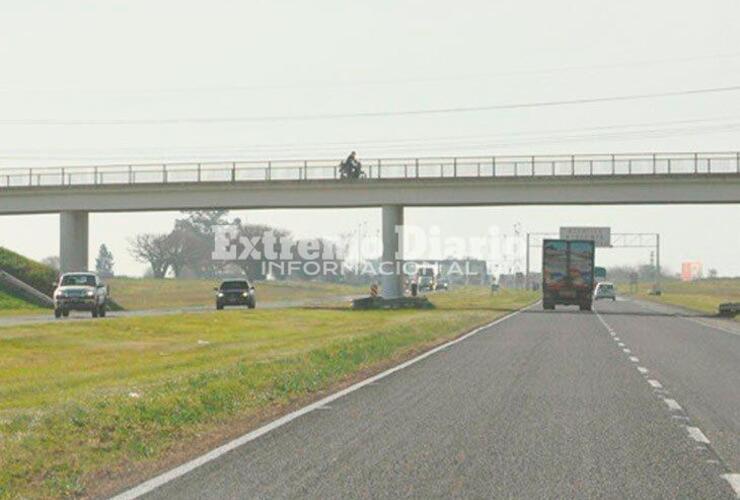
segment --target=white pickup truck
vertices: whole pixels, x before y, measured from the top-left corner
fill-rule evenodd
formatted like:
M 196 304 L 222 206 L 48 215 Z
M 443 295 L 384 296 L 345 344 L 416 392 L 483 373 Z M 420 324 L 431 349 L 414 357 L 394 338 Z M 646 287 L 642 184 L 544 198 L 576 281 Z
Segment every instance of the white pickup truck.
M 90 311 L 93 317 L 105 317 L 106 313 L 108 296 L 108 289 L 96 273 L 88 272 L 63 273 L 58 282 L 54 284 L 56 288 L 53 295 L 54 305 L 54 314 L 56 318 L 67 317 L 71 310 L 84 311 Z

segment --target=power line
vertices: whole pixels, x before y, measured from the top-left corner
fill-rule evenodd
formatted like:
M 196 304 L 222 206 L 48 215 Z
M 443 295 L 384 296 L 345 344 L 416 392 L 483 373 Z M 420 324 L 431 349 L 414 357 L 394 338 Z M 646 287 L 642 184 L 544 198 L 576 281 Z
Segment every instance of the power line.
M 151 93 L 155 94 L 170 93 L 223 92 L 237 92 L 257 90 L 276 90 L 310 88 L 327 88 L 437 83 L 498 78 L 525 75 L 550 74 L 568 72 L 618 69 L 719 59 L 732 59 L 740 57 L 740 52 L 729 52 L 681 57 L 618 62 L 605 64 L 561 66 L 546 68 L 523 69 L 485 73 L 463 74 L 425 77 L 343 81 L 313 81 L 270 84 L 264 83 L 224 86 L 183 87 L 163 88 L 130 88 L 108 89 L 82 88 L 56 89 L 52 88 L 20 89 L 0 88 L 0 93 L 25 92 L 50 92 L 119 93 Z
M 540 108 L 613 102 L 619 102 L 694 95 L 733 92 L 740 90 L 740 85 L 706 88 L 656 93 L 648 93 L 625 95 L 516 103 L 463 107 L 434 108 L 396 111 L 370 111 L 366 112 L 263 116 L 247 117 L 219 117 L 201 118 L 185 117 L 160 119 L 72 120 L 40 119 L 24 119 L 18 120 L 10 119 L 0 120 L 0 125 L 21 126 L 90 126 L 145 125 L 225 124 L 234 123 L 304 121 L 335 119 L 370 118 L 416 116 L 442 115 L 489 111 Z
M 489 140 L 497 138 L 503 138 L 525 136 L 537 136 L 575 132 L 580 133 L 674 125 L 714 124 L 721 127 L 723 122 L 730 120 L 739 120 L 740 116 L 724 116 L 676 120 L 630 123 L 570 128 L 509 131 L 502 133 L 466 135 L 422 136 L 401 138 L 353 139 L 338 141 L 328 141 L 304 143 L 296 142 L 267 143 L 235 146 L 231 145 L 221 145 L 201 147 L 178 147 L 178 151 L 186 153 L 200 153 L 204 151 L 218 151 L 222 152 L 269 149 L 311 149 L 336 146 L 374 146 L 381 147 L 426 144 L 431 141 L 459 143 L 465 141 L 480 139 Z M 62 148 L 53 152 L 69 155 L 76 153 L 89 153 L 97 151 L 111 152 L 112 148 Z M 142 153 L 151 153 L 160 154 L 164 149 L 134 147 L 127 148 L 115 148 L 115 152 L 121 154 Z M 40 149 L 19 149 L 14 147 L 12 151 L 16 158 L 22 158 L 21 153 L 30 152 L 35 155 Z M 2 157 L 8 158 L 11 153 L 4 153 L 0 151 Z M 53 151 L 49 148 L 45 147 L 40 150 L 46 152 Z
M 518 139 L 507 139 L 505 136 L 488 136 L 479 141 L 469 139 L 465 140 L 439 143 L 428 141 L 405 144 L 380 144 L 368 147 L 372 150 L 382 150 L 386 153 L 398 153 L 421 149 L 428 151 L 450 151 L 458 155 L 466 151 L 493 150 L 497 148 L 538 144 L 556 144 L 580 141 L 650 139 L 691 135 L 726 132 L 740 130 L 740 122 L 724 124 L 712 124 L 704 126 L 690 126 L 679 128 L 627 130 L 607 132 L 603 130 L 595 134 L 589 134 L 589 129 L 583 129 L 578 133 L 564 135 L 524 136 Z M 271 151 L 307 153 L 311 151 L 335 151 L 339 146 L 334 143 L 330 145 L 310 144 L 293 146 L 283 145 L 275 145 L 272 150 L 266 145 L 259 147 L 220 148 L 209 154 L 198 153 L 198 160 L 231 161 L 237 155 L 248 153 L 263 155 Z M 78 160 L 82 161 L 101 160 L 114 160 L 127 161 L 160 158 L 168 158 L 172 162 L 176 158 L 193 162 L 194 153 L 168 153 L 163 151 L 158 153 L 144 154 L 73 156 L 51 155 L 0 155 L 1 160 Z M 356 142 L 343 144 L 356 146 Z

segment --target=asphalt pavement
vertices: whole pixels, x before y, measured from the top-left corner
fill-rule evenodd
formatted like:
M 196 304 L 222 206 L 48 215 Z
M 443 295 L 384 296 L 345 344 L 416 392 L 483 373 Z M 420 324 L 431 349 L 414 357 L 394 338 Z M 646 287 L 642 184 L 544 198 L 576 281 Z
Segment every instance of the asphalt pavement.
M 277 424 L 226 452 L 216 452 L 153 482 L 158 486 L 147 497 L 167 499 L 266 498 L 691 498 L 736 498 L 731 485 L 740 457 L 739 440 L 740 337 L 730 322 L 707 326 L 668 310 L 626 301 L 598 303 L 594 313 L 565 308 L 546 312 L 535 306 L 328 403 Z

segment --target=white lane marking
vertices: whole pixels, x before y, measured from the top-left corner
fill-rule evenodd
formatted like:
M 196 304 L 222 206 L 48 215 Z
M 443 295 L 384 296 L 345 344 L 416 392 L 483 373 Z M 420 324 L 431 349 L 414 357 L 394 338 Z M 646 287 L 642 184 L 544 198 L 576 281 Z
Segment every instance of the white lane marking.
M 630 349 L 626 348 L 624 348 L 623 351 L 624 352 L 628 354 L 631 354 L 632 351 Z
M 488 324 L 477 328 L 459 337 L 432 349 L 418 356 L 385 371 L 357 383 L 277 419 L 264 426 L 250 432 L 175 468 L 140 484 L 111 498 L 111 500 L 132 500 L 152 491 L 159 487 L 187 474 L 197 468 L 222 456 L 227 453 L 272 431 L 316 409 L 327 405 L 332 402 L 418 362 L 466 339 L 482 331 L 514 317 L 522 311 L 536 305 L 539 301 L 522 309 L 515 311 Z
M 637 363 L 639 362 L 639 358 L 638 358 L 634 356 L 630 356 L 629 358 L 631 362 Z
M 648 369 L 644 367 L 638 366 L 637 368 L 639 372 L 643 374 L 647 374 L 649 370 Z
M 733 489 L 737 497 L 740 498 L 740 474 L 736 473 L 729 473 L 727 474 L 723 474 L 721 477 L 730 483 L 730 485 Z
M 670 410 L 675 411 L 681 411 L 682 407 L 673 399 L 667 399 L 668 398 L 664 399 L 665 404 L 666 403 Z
M 618 346 L 623 347 L 625 347 L 625 344 L 623 342 L 620 342 L 619 341 Z
M 672 415 L 673 420 L 674 419 L 687 421 L 688 422 L 690 420 L 689 417 L 688 417 L 684 415 Z
M 620 341 L 619 337 L 614 337 L 615 342 L 616 341 Z
M 611 331 L 609 332 L 612 337 L 615 337 L 616 335 L 614 331 Z
M 316 410 L 329 410 L 333 409 L 329 406 L 323 406 L 316 408 Z
M 708 439 L 698 427 L 686 426 L 689 436 L 696 441 L 701 443 L 708 444 L 711 442 Z
M 648 382 L 653 388 L 659 389 L 663 388 L 662 384 L 658 381 L 653 379 L 649 379 Z

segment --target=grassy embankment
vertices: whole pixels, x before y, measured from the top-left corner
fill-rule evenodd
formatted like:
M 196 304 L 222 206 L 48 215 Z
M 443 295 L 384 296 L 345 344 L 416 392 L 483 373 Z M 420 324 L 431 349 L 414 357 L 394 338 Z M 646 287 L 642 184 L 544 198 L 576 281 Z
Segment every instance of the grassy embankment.
M 56 271 L 50 267 L 25 257 L 4 247 L 0 247 L 0 269 L 25 282 L 47 294 L 51 294 L 53 289 L 52 283 L 56 277 Z M 0 283 L 0 316 L 49 313 L 46 309 L 36 306 L 17 296 L 9 290 L 5 290 Z
M 357 312 L 346 309 L 308 309 L 232 311 L 162 317 L 126 318 L 108 322 L 60 323 L 0 328 L 0 497 L 62 497 L 107 493 L 113 483 L 138 479 L 249 429 L 291 407 L 351 381 L 491 320 L 538 298 L 534 292 L 505 292 L 492 296 L 485 288 L 457 290 L 431 297 L 438 309 L 419 311 L 375 311 Z
M 21 299 L 8 294 L 0 290 L 0 317 L 4 316 L 27 315 L 48 313 L 49 311 L 29 303 Z
M 683 282 L 676 280 L 666 281 L 662 286 L 662 294 L 658 296 L 648 294 L 649 287 L 640 288 L 637 297 L 655 302 L 678 306 L 708 314 L 717 314 L 719 304 L 727 302 L 740 302 L 740 278 L 720 278 L 718 279 L 705 279 L 692 282 Z M 628 289 L 627 285 L 619 287 L 621 289 Z M 740 320 L 740 316 L 735 318 Z
M 112 297 L 127 310 L 150 309 L 159 309 L 200 306 L 213 306 L 214 300 L 213 288 L 220 283 L 215 280 L 190 279 L 186 280 L 138 278 L 112 278 L 106 281 L 110 287 Z M 346 285 L 294 281 L 296 282 L 255 282 L 258 303 L 263 302 L 290 301 L 313 299 L 336 296 L 367 293 L 367 287 L 360 288 Z

